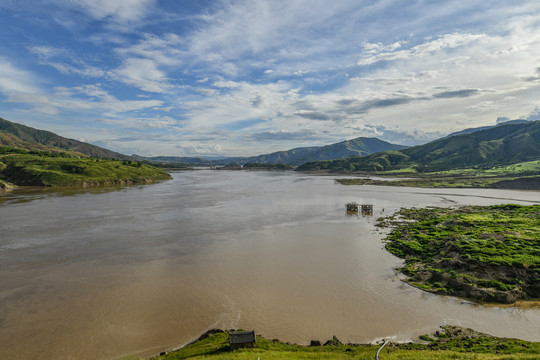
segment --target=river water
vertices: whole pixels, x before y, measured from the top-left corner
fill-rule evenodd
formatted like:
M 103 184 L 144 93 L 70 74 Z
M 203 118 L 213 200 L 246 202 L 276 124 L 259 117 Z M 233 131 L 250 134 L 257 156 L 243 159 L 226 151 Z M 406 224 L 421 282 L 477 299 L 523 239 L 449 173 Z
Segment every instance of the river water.
M 87 190 L 22 190 L 0 196 L 0 359 L 115 359 L 127 355 L 150 356 L 188 342 L 210 328 L 236 328 L 255 329 L 258 334 L 291 342 L 308 343 L 311 339 L 326 340 L 335 335 L 344 342 L 365 343 L 383 338 L 406 341 L 446 324 L 459 325 L 495 335 L 540 341 L 540 308 L 536 306 L 501 307 L 476 305 L 460 299 L 429 294 L 401 282 L 394 270 L 402 261 L 383 250 L 384 231 L 373 226 L 377 217 L 390 214 L 401 207 L 479 205 L 505 203 L 540 204 L 540 192 L 503 190 L 439 189 L 338 185 L 332 177 L 307 175 L 291 172 L 244 172 L 204 170 L 172 173 L 174 179 L 153 185 Z M 350 201 L 373 204 L 375 213 L 372 217 L 346 215 L 344 205 Z

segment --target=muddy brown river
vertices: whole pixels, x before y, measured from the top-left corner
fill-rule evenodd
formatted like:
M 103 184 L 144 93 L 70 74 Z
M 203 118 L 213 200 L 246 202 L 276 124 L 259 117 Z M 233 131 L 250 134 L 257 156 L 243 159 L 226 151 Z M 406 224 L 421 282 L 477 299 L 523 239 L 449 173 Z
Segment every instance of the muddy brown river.
M 0 195 L 0 359 L 117 359 L 127 355 L 150 356 L 186 343 L 210 328 L 236 328 L 255 329 L 258 334 L 291 342 L 308 343 L 311 339 L 326 340 L 334 335 L 344 342 L 364 343 L 382 338 L 406 341 L 446 324 L 459 325 L 495 335 L 540 341 L 540 307 L 526 305 L 505 307 L 477 305 L 461 299 L 430 294 L 404 284 L 393 270 L 402 262 L 384 250 L 382 240 L 385 231 L 374 227 L 375 219 L 403 207 L 477 205 L 508 203 L 529 204 L 540 203 L 540 192 L 503 190 L 437 189 L 338 185 L 332 177 L 304 175 L 292 172 L 245 172 L 200 170 L 173 173 L 173 180 L 153 185 L 87 190 L 53 190 L 27 189 Z M 374 217 L 346 216 L 344 205 L 350 201 L 374 204 Z

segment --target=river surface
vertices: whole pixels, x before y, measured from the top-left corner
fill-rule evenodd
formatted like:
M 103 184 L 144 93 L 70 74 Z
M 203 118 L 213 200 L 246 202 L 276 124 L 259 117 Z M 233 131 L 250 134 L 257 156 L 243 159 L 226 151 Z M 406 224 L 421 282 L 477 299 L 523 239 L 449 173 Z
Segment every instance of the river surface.
M 506 203 L 540 204 L 540 192 L 529 191 L 461 189 L 430 189 L 366 186 L 343 186 L 334 182 L 333 177 L 308 175 L 291 172 L 206 171 L 174 172 L 172 180 L 152 185 L 90 190 L 22 190 L 0 196 L 0 359 L 116 359 L 127 355 L 150 356 L 186 343 L 210 328 L 234 328 L 255 329 L 258 334 L 291 342 L 308 343 L 311 339 L 326 340 L 335 335 L 344 342 L 365 343 L 383 338 L 406 341 L 446 324 L 459 325 L 495 335 L 540 341 L 540 308 L 521 306 L 502 307 L 476 305 L 460 299 L 429 294 L 403 283 L 394 270 L 402 261 L 383 250 L 384 231 L 373 226 L 377 217 L 390 214 L 401 207 L 479 205 Z M 346 215 L 344 205 L 350 201 L 374 205 L 374 217 Z

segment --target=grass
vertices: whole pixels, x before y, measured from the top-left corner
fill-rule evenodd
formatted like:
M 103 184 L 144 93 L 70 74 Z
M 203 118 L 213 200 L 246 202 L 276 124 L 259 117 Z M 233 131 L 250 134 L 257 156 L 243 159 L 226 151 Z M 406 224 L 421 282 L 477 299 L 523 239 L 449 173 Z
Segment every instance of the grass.
M 9 154 L 0 156 L 0 177 L 3 181 L 24 186 L 85 186 L 151 182 L 171 178 L 168 174 L 162 170 L 149 165 L 138 162 L 72 157 L 66 154 L 62 155 L 54 154 Z
M 465 174 L 472 174 L 476 175 L 487 174 L 503 176 L 510 174 L 536 174 L 540 172 L 540 160 L 535 161 L 531 161 L 508 165 L 500 166 L 493 167 L 485 169 L 465 169 L 451 170 L 432 173 L 435 174 L 440 174 L 447 175 L 458 174 L 456 175 Z
M 344 185 L 375 185 L 398 186 L 444 188 L 504 188 L 527 189 L 540 189 L 540 161 L 530 161 L 509 165 L 486 168 L 479 168 L 457 169 L 444 171 L 425 173 L 417 173 L 414 168 L 409 168 L 396 171 L 387 171 L 374 173 L 369 175 L 398 177 L 394 181 L 386 181 L 370 179 L 338 179 L 337 181 Z M 401 179 L 399 177 L 408 177 Z
M 515 339 L 497 338 L 468 329 L 448 326 L 434 334 L 421 336 L 422 343 L 415 343 L 399 344 L 389 343 L 381 351 L 379 355 L 381 359 L 417 359 L 421 360 L 434 359 L 476 359 L 480 360 L 497 359 L 537 359 L 540 354 L 540 343 L 529 342 Z M 151 358 L 151 360 L 209 359 L 214 360 L 237 359 L 259 359 L 264 360 L 285 359 L 374 359 L 380 345 L 341 344 L 334 341 L 334 345 L 314 346 L 305 346 L 285 343 L 275 340 L 269 340 L 258 336 L 254 348 L 231 350 L 228 343 L 228 333 L 213 329 L 211 334 L 202 336 L 200 340 L 180 349 Z M 133 360 L 137 358 L 130 357 L 123 360 Z
M 485 207 L 473 206 L 454 209 L 446 208 L 402 209 L 390 217 L 378 219 L 378 225 L 394 227 L 386 239 L 386 249 L 396 256 L 405 259 L 405 265 L 400 269 L 408 278 L 408 282 L 422 289 L 442 294 L 454 295 L 489 302 L 512 303 L 518 300 L 540 298 L 540 205 L 525 206 L 508 204 Z

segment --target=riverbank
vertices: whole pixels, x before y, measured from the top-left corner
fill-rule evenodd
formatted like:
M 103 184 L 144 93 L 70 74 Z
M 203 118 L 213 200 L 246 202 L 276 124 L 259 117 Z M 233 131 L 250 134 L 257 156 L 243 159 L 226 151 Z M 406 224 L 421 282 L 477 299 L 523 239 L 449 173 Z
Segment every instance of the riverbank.
M 540 176 L 515 177 L 483 176 L 453 176 L 447 175 L 443 176 L 431 175 L 422 175 L 421 177 L 417 174 L 408 174 L 414 178 L 385 180 L 365 178 L 336 179 L 337 182 L 343 185 L 367 185 L 390 186 L 412 187 L 433 188 L 484 188 L 507 189 L 532 190 L 540 190 Z M 375 176 L 381 176 L 380 173 Z
M 273 359 L 374 359 L 382 344 L 344 344 L 335 337 L 325 342 L 312 340 L 309 346 L 285 343 L 275 339 L 270 340 L 258 335 L 253 348 L 231 350 L 228 341 L 229 331 L 211 330 L 204 334 L 197 340 L 177 350 L 162 353 L 150 360 L 195 359 L 252 359 L 256 358 Z M 523 341 L 517 339 L 499 338 L 456 326 L 444 326 L 437 333 L 421 335 L 418 342 L 398 343 L 388 342 L 380 351 L 378 356 L 382 359 L 416 359 L 420 360 L 435 359 L 475 359 L 479 360 L 510 359 L 538 359 L 540 352 L 540 343 Z M 133 360 L 139 358 L 125 357 L 124 360 Z
M 169 179 L 170 175 L 163 170 L 140 162 L 111 160 L 90 158 L 82 158 L 66 155 L 62 156 L 50 154 L 12 154 L 0 156 L 0 187 L 6 190 L 15 186 L 63 186 L 90 187 L 104 185 L 115 185 L 144 184 Z
M 540 205 L 525 206 L 508 204 L 484 207 L 480 206 L 469 206 L 458 208 L 442 208 L 402 209 L 390 217 L 379 218 L 377 226 L 394 228 L 385 239 L 387 251 L 405 260 L 405 265 L 399 269 L 406 277 L 406 282 L 424 290 L 439 294 L 468 298 L 476 301 L 509 304 L 521 300 L 540 299 Z
M 343 185 L 369 185 L 415 187 L 432 188 L 484 188 L 507 189 L 534 190 L 540 190 L 540 160 L 526 162 L 489 168 L 474 168 L 458 169 L 434 172 L 418 172 L 413 169 L 404 169 L 397 171 L 389 171 L 360 174 L 362 178 L 355 178 L 337 179 L 336 181 Z M 389 177 L 389 180 L 383 179 L 379 177 Z M 378 177 L 374 179 L 373 176 Z

